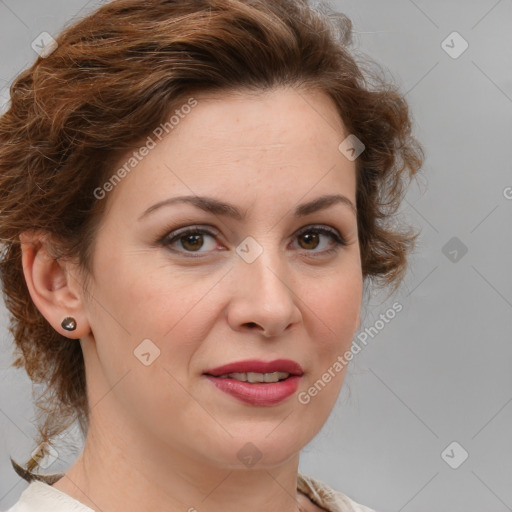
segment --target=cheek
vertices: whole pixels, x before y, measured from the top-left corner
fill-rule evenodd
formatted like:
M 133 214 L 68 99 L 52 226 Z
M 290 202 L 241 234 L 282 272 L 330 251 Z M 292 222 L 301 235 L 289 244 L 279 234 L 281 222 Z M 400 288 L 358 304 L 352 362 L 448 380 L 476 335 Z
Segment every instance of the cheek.
M 212 288 L 212 282 L 206 278 L 202 279 L 191 273 L 178 269 L 160 265 L 150 268 L 146 265 L 134 272 L 132 268 L 130 284 L 116 283 L 123 292 L 122 305 L 125 309 L 119 312 L 130 326 L 131 338 L 135 345 L 144 339 L 151 339 L 160 350 L 159 363 L 174 373 L 182 374 L 188 366 L 188 362 L 201 343 L 207 336 L 215 317 L 211 304 L 215 302 L 216 290 Z
M 355 273 L 339 279 L 330 279 L 323 283 L 322 290 L 318 289 L 313 295 L 309 295 L 308 304 L 312 308 L 309 316 L 312 327 L 310 332 L 313 345 L 310 356 L 312 372 L 304 383 L 303 392 L 299 397 L 301 405 L 307 402 L 306 409 L 309 418 L 314 418 L 318 429 L 322 426 L 335 404 L 344 381 L 347 365 L 340 363 L 340 359 L 350 348 L 355 334 L 357 330 L 362 296 L 362 280 Z
M 201 296 L 201 283 L 197 281 L 191 282 L 177 270 L 159 263 L 151 265 L 151 258 L 129 257 L 110 269 L 110 288 L 108 292 L 119 314 L 130 327 L 130 331 L 148 337 L 153 336 L 158 339 L 163 339 L 171 329 L 180 327 L 180 319 L 186 317 L 187 313 L 198 303 Z
M 362 278 L 355 272 L 338 278 L 326 278 L 322 280 L 320 285 L 314 289 L 313 293 L 308 293 L 306 303 L 310 308 L 313 320 L 324 335 L 319 337 L 324 340 L 328 348 L 334 344 L 338 346 L 349 343 L 357 329 L 362 297 Z

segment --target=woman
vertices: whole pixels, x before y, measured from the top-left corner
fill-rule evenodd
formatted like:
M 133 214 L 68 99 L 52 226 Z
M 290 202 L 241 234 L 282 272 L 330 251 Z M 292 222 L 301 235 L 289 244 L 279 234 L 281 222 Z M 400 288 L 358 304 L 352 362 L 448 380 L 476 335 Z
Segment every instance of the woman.
M 41 409 L 36 450 L 25 467 L 11 461 L 17 472 L 30 483 L 10 512 L 53 510 L 105 511 L 166 510 L 372 511 L 339 491 L 298 472 L 299 454 L 326 422 L 342 386 L 353 336 L 359 327 L 364 284 L 398 287 L 416 234 L 398 229 L 394 217 L 408 181 L 421 167 L 423 152 L 413 137 L 406 102 L 389 84 L 361 71 L 348 50 L 351 26 L 344 17 L 319 12 L 300 0 L 202 0 L 114 0 L 63 31 L 49 51 L 16 79 L 11 88 L 11 107 L 0 121 L 0 237 L 5 241 L 0 270 L 19 358 L 13 363 L 50 391 L 36 402 Z M 51 442 L 77 420 L 85 439 L 82 453 L 66 473 L 44 474 L 34 471 L 40 461 L 57 454 Z

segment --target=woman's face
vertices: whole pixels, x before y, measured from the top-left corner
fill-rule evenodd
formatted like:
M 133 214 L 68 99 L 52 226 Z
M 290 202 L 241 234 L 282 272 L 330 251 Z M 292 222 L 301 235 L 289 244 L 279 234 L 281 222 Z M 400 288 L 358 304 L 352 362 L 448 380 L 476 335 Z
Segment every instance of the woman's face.
M 184 108 L 168 137 L 151 137 L 156 144 L 104 198 L 109 207 L 98 232 L 86 310 L 92 334 L 82 339 L 93 421 L 99 415 L 124 441 L 137 439 L 149 446 L 159 446 L 162 454 L 174 452 L 228 468 L 248 464 L 247 454 L 262 467 L 276 466 L 297 454 L 318 432 L 332 410 L 341 387 L 346 368 L 334 370 L 336 361 L 349 349 L 358 326 L 363 286 L 356 217 L 348 201 L 355 205 L 356 182 L 355 165 L 337 149 L 347 135 L 330 99 L 322 93 L 279 89 L 259 95 L 196 95 L 193 109 Z M 303 373 L 280 384 L 238 382 L 245 376 L 227 379 L 205 375 L 209 370 L 231 363 L 249 360 L 268 362 L 284 359 L 299 363 Z M 331 201 L 315 203 L 325 197 L 339 196 Z M 318 384 L 329 368 L 331 377 Z M 194 199 L 186 202 L 176 199 L 183 196 Z M 337 238 L 345 239 L 346 245 L 337 244 Z M 316 393 L 307 392 L 317 382 Z

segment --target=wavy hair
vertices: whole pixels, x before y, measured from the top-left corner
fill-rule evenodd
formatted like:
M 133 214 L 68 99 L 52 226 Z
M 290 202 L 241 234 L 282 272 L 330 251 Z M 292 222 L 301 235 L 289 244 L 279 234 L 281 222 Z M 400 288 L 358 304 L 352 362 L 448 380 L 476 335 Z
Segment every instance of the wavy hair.
M 352 26 L 348 17 L 302 0 L 113 0 L 62 30 L 56 38 L 56 49 L 16 76 L 10 88 L 10 107 L 0 119 L 0 239 L 3 243 L 0 258 L 0 276 L 15 347 L 14 367 L 24 367 L 32 383 L 42 383 L 45 391 L 36 398 L 39 453 L 30 458 L 24 467 L 10 459 L 17 473 L 28 481 L 38 479 L 52 482 L 51 477 L 32 472 L 59 434 L 77 420 L 85 437 L 89 420 L 84 363 L 81 346 L 56 332 L 32 302 L 23 274 L 19 236 L 26 229 L 49 233 L 56 242 L 53 248 L 55 258 L 76 258 L 85 275 L 90 271 L 96 231 L 108 201 L 99 200 L 93 192 L 110 178 L 117 162 L 161 124 L 194 93 L 216 91 L 262 91 L 281 86 L 323 91 L 331 97 L 347 130 L 364 144 L 366 149 L 357 159 L 357 218 L 363 278 L 367 282 L 396 290 L 405 275 L 408 254 L 413 248 L 418 234 L 397 224 L 397 212 L 410 180 L 424 163 L 422 147 L 412 135 L 412 121 L 405 98 L 376 64 L 356 56 L 352 48 Z

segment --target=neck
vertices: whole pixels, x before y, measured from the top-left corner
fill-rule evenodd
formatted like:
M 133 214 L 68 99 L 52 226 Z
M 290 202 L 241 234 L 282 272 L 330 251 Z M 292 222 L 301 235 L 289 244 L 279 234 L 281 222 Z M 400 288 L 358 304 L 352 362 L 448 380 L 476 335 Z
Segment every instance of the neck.
M 297 512 L 305 509 L 307 499 L 297 492 L 298 453 L 281 466 L 263 469 L 223 467 L 181 452 L 175 446 L 164 450 L 150 446 L 148 442 L 129 442 L 113 429 L 104 429 L 99 436 L 91 422 L 83 452 L 64 477 L 52 486 L 76 499 L 92 509 L 108 512 L 138 512 L 149 509 L 155 512 L 195 512 L 199 510 L 212 512 L 261 511 Z M 148 457 L 148 453 L 160 455 Z

